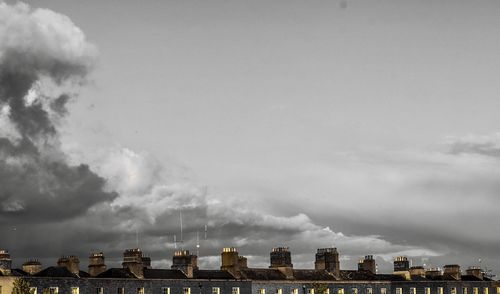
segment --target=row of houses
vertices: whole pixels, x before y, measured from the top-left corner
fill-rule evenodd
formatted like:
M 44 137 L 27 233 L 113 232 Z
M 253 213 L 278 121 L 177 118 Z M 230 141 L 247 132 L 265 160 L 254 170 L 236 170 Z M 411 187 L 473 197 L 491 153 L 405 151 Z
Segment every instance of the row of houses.
M 107 268 L 103 252 L 92 253 L 89 257 L 88 271 L 81 271 L 78 256 L 63 256 L 57 261 L 57 265 L 45 268 L 36 260 L 30 260 L 24 263 L 21 269 L 12 268 L 12 261 L 8 252 L 0 249 L 0 294 L 10 294 L 15 280 L 22 279 L 28 283 L 33 294 L 78 294 L 82 293 L 109 294 L 500 294 L 500 283 L 485 276 L 480 268 L 472 267 L 462 273 L 459 265 L 446 265 L 442 269 L 426 269 L 420 266 L 410 267 L 407 257 L 397 257 L 394 261 L 394 272 L 389 274 L 378 274 L 373 256 L 369 255 L 360 260 L 357 270 L 344 270 L 340 269 L 339 254 L 336 248 L 323 248 L 316 250 L 315 269 L 295 269 L 292 264 L 291 253 L 287 247 L 276 247 L 270 253 L 270 268 L 248 268 L 246 257 L 240 256 L 235 248 L 223 248 L 221 255 L 221 266 L 219 270 L 204 270 L 198 268 L 197 256 L 186 250 L 176 251 L 172 259 L 171 269 L 157 269 L 151 267 L 151 259 L 143 255 L 139 248 L 124 250 L 122 268 Z

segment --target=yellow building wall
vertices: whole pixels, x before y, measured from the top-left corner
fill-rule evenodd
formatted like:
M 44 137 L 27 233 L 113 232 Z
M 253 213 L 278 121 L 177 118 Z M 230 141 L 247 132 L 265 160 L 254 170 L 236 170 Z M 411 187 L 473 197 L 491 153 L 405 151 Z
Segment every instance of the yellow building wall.
M 11 276 L 0 276 L 0 284 L 1 290 L 0 294 L 11 294 L 12 292 L 13 284 L 16 278 Z

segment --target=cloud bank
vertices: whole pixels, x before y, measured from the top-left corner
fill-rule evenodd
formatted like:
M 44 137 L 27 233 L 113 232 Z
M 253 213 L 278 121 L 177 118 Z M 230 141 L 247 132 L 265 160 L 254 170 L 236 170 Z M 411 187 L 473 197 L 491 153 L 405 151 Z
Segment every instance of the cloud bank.
M 471 262 L 459 257 L 462 252 L 498 258 L 498 232 L 486 233 L 484 219 L 477 216 L 494 213 L 498 199 L 498 135 L 480 137 L 448 138 L 445 150 L 406 152 L 351 152 L 332 155 L 331 159 L 312 166 L 295 167 L 281 178 L 273 178 L 281 195 L 263 192 L 255 199 L 251 193 L 214 193 L 177 171 L 177 165 L 157 161 L 152 155 L 117 145 L 98 152 L 74 152 L 66 150 L 57 129 L 68 114 L 67 103 L 76 97 L 75 91 L 85 80 L 95 63 L 98 50 L 86 40 L 82 31 L 65 16 L 46 9 L 33 9 L 24 4 L 8 5 L 0 2 L 0 227 L 3 237 L 0 246 L 10 249 L 19 264 L 27 257 L 37 256 L 47 265 L 53 264 L 59 254 L 77 254 L 83 258 L 92 250 L 104 250 L 110 266 L 119 266 L 122 249 L 136 246 L 136 231 L 140 233 L 139 246 L 151 255 L 156 266 L 168 266 L 174 249 L 174 235 L 180 240 L 179 215 L 182 210 L 184 222 L 183 248 L 195 249 L 197 231 L 201 239 L 200 264 L 215 269 L 219 264 L 218 254 L 223 246 L 236 246 L 242 255 L 248 255 L 250 266 L 267 266 L 270 248 L 276 246 L 290 246 L 296 267 L 312 267 L 315 248 L 336 245 L 343 256 L 343 266 L 353 268 L 357 258 L 365 254 L 376 254 L 382 270 L 389 271 L 391 258 L 401 254 L 430 257 L 436 265 L 454 257 L 459 262 Z M 208 239 L 204 238 L 204 225 L 208 226 Z M 478 241 L 485 246 L 477 249 Z
M 72 93 L 52 91 L 57 88 L 69 90 L 71 84 L 76 84 L 83 81 L 94 62 L 97 49 L 86 41 L 83 33 L 65 16 L 43 9 L 33 9 L 22 3 L 11 6 L 0 2 L 0 120 L 2 124 L 0 142 L 0 218 L 4 222 L 21 223 L 35 221 L 40 223 L 61 220 L 83 214 L 93 205 L 114 199 L 116 194 L 104 190 L 105 180 L 92 172 L 86 164 L 69 165 L 60 147 L 56 124 L 66 113 L 66 105 Z

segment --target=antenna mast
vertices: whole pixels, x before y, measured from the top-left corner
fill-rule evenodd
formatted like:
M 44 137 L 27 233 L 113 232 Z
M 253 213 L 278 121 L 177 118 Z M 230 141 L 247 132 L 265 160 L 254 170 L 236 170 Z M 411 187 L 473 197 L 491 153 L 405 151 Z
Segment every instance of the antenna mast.
M 180 235 L 181 251 L 183 248 L 183 230 L 182 215 L 182 210 L 180 210 Z
M 136 248 L 139 248 L 139 235 L 137 227 L 136 230 Z
M 197 255 L 199 258 L 199 250 L 200 246 L 199 237 L 199 231 L 197 231 L 197 246 L 196 244 L 197 250 Z

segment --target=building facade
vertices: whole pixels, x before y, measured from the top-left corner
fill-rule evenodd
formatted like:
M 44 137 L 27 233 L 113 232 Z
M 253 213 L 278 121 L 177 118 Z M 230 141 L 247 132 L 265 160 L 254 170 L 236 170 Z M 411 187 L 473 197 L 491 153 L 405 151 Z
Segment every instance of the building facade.
M 57 266 L 51 266 L 43 269 L 38 260 L 30 260 L 23 264 L 22 269 L 13 269 L 9 253 L 0 249 L 0 294 L 10 294 L 15 280 L 22 279 L 27 280 L 34 294 L 77 294 L 84 293 L 107 294 L 500 294 L 500 283 L 485 276 L 480 268 L 470 267 L 463 275 L 458 265 L 445 265 L 442 270 L 419 267 L 409 267 L 406 257 L 397 257 L 394 261 L 394 272 L 390 274 L 377 274 L 374 257 L 368 254 L 360 262 L 357 270 L 341 270 L 339 264 L 339 254 L 336 248 L 322 248 L 317 251 L 314 269 L 294 269 L 291 254 L 288 247 L 276 247 L 270 253 L 270 268 L 249 268 L 245 257 L 239 255 L 235 248 L 224 248 L 221 254 L 221 270 L 199 270 L 196 256 L 185 250 L 175 252 L 171 269 L 156 269 L 151 267 L 151 258 L 143 256 L 141 249 L 126 249 L 123 255 L 122 268 L 106 268 L 104 253 L 98 252 L 90 254 L 88 271 L 81 271 L 78 256 L 63 256 L 57 262 Z

